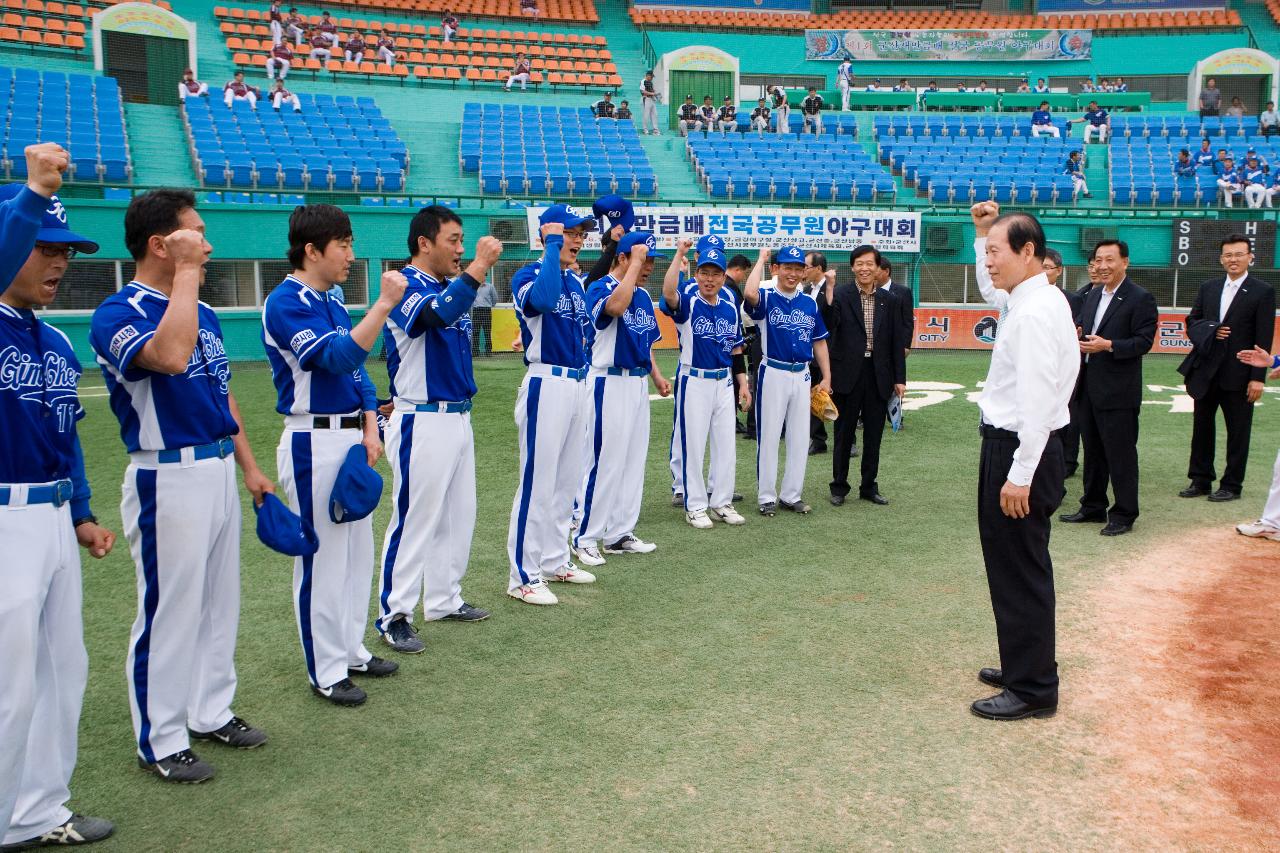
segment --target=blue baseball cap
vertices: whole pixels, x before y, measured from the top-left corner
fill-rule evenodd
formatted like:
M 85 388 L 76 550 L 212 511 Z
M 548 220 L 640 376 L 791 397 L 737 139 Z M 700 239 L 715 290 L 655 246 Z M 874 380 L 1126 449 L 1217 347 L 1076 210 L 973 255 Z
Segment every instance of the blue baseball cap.
M 565 229 L 575 228 L 581 226 L 587 226 L 586 230 L 591 231 L 596 229 L 597 224 L 593 216 L 584 216 L 568 204 L 554 204 L 547 208 L 539 217 L 539 223 L 543 225 L 556 222 L 562 223 Z
M 651 232 L 643 231 L 633 231 L 624 235 L 619 242 L 617 250 L 617 256 L 628 255 L 634 246 L 642 244 L 648 247 L 647 258 L 663 258 L 668 257 L 657 251 L 656 239 Z
M 800 249 L 794 246 L 784 246 L 777 251 L 776 264 L 799 264 L 803 266 L 805 263 L 805 255 Z
M 293 557 L 314 555 L 319 549 L 319 541 L 311 524 L 289 510 L 282 501 L 273 494 L 268 493 L 263 496 L 263 505 L 254 507 L 257 514 L 256 531 L 259 538 L 267 547 L 280 553 Z
M 334 523 L 352 522 L 368 516 L 379 503 L 383 486 L 383 480 L 376 470 L 368 465 L 366 448 L 361 444 L 356 444 L 350 448 L 335 481 L 329 503 L 329 516 Z
M 74 233 L 69 229 L 66 208 L 55 194 L 49 200 L 49 205 L 44 212 L 41 224 L 36 236 L 36 241 L 41 243 L 62 244 L 69 245 L 78 252 L 88 254 L 96 253 L 99 249 L 99 244 L 81 235 Z M 8 201 L 19 195 L 26 186 L 20 182 L 0 186 L 0 202 Z
M 718 268 L 722 271 L 726 269 L 726 264 L 723 250 L 712 247 L 710 247 L 698 253 L 697 258 L 696 269 L 706 265 L 710 265 Z
M 700 254 L 709 248 L 714 248 L 724 252 L 725 248 L 725 244 L 722 238 L 714 234 L 700 237 L 697 242 L 695 248 L 697 253 Z
M 599 227 L 604 231 L 604 224 L 601 220 L 607 218 L 611 227 L 621 225 L 625 232 L 630 232 L 635 224 L 635 217 L 632 203 L 618 195 L 606 195 L 597 200 L 593 205 L 593 212 L 598 221 Z

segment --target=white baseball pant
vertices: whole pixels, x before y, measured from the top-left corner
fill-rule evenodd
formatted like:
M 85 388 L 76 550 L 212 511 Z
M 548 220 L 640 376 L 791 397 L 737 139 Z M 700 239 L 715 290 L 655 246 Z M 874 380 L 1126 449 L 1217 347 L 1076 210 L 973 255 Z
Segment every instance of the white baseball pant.
M 793 503 L 801 499 L 808 456 L 811 384 L 809 370 L 790 371 L 772 367 L 762 362 L 757 375 L 756 400 L 758 502 L 762 504 L 782 501 Z M 786 460 L 781 490 L 777 489 L 779 444 L 785 423 Z
M 132 720 L 140 756 L 150 764 L 190 747 L 187 728 L 202 732 L 214 731 L 230 721 L 236 684 L 234 657 L 240 605 L 240 562 L 241 508 L 233 457 L 159 464 L 154 453 L 136 452 L 126 471 L 122 490 L 121 519 L 137 572 L 138 613 L 131 630 L 126 667 Z
M 1270 488 L 1269 495 L 1260 520 L 1264 523 L 1280 530 L 1280 453 L 1278 453 L 1273 472 L 1273 478 Z
M 752 127 L 762 136 L 764 132 L 768 130 L 768 121 L 762 117 L 758 117 L 752 120 Z
M 531 75 L 527 73 L 522 73 L 520 74 L 514 74 L 509 76 L 505 84 L 504 89 L 509 90 L 515 82 L 520 82 L 522 91 L 526 90 Z
M 518 431 L 520 479 L 513 502 L 508 537 L 508 551 L 510 564 L 509 591 L 551 575 L 569 563 L 569 523 L 575 497 L 581 484 L 584 427 L 582 419 L 585 383 L 578 379 L 554 375 L 550 365 L 532 364 L 519 389 L 515 409 L 515 419 Z
M 396 57 L 394 51 L 390 48 L 384 46 L 378 49 L 378 54 L 382 61 L 388 66 L 393 67 L 396 65 Z
M 1037 138 L 1042 134 L 1050 136 L 1054 138 L 1060 138 L 1060 132 L 1059 128 L 1053 125 L 1036 125 L 1031 125 L 1030 134 L 1033 138 Z
M 284 103 L 289 103 L 295 112 L 301 112 L 301 106 L 299 97 L 295 94 L 290 94 L 287 101 L 282 94 L 277 93 L 272 95 L 272 103 L 274 109 L 279 110 Z
M 350 62 L 362 62 L 364 58 L 364 49 L 354 50 L 348 50 L 344 50 L 344 60 Z
M 1248 208 L 1262 208 L 1264 201 L 1268 199 L 1268 193 L 1267 188 L 1260 184 L 1247 184 L 1242 192 Z
M 648 97 L 642 97 L 642 126 L 645 131 L 651 130 L 655 133 L 659 132 L 658 120 L 656 106 L 656 98 Z
M 283 35 L 283 29 L 282 22 L 277 20 L 271 19 L 269 25 L 270 32 L 273 44 L 278 44 L 281 42 Z
M 348 677 L 348 669 L 368 662 L 372 656 L 364 644 L 374 568 L 372 515 L 353 522 L 333 523 L 329 513 L 329 503 L 337 474 L 350 448 L 363 440 L 361 429 L 310 429 L 311 416 L 288 416 L 277 452 L 278 476 L 292 510 L 313 525 L 320 547 L 313 556 L 295 558 L 293 586 L 295 613 L 309 680 L 314 687 L 326 688 Z
M 180 100 L 184 100 L 189 97 L 207 96 L 208 92 L 208 84 L 202 82 L 199 86 L 199 90 L 194 94 L 190 92 L 184 84 L 178 83 L 178 89 Z
M 329 48 L 317 47 L 313 47 L 310 52 L 310 58 L 317 59 L 324 63 L 328 63 L 332 58 L 332 52 Z
M 672 428 L 669 446 L 669 468 L 672 480 L 672 493 L 684 495 L 683 462 L 682 448 L 679 439 L 679 414 L 680 410 L 681 378 L 685 369 L 683 365 L 677 364 L 676 372 L 671 381 L 673 390 L 672 396 L 674 405 L 672 417 Z
M 732 378 L 727 368 L 722 378 L 707 378 L 703 371 L 682 367 L 677 408 L 677 430 L 682 459 L 681 464 L 682 477 L 685 484 L 685 510 L 690 512 L 723 506 L 732 502 L 735 468 L 735 426 L 736 414 Z M 710 444 L 709 477 L 704 481 L 703 470 L 708 440 Z
M 841 111 L 850 111 L 850 82 L 846 79 L 841 79 L 838 84 L 841 100 Z
M 1106 143 L 1109 133 L 1109 127 L 1106 125 L 1093 125 L 1087 123 L 1084 130 L 1084 141 L 1086 144 L 1090 142 L 1092 136 L 1096 134 L 1100 143 Z
M 776 121 L 776 132 L 780 135 L 789 133 L 789 105 L 785 104 L 773 110 Z
M 700 119 L 686 120 L 682 119 L 678 121 L 678 128 L 681 134 L 687 136 L 690 131 L 701 131 L 705 128 L 703 123 Z
M 810 115 L 806 113 L 803 117 L 803 129 L 806 133 L 810 132 L 815 135 L 821 135 L 823 128 L 822 118 L 820 113 Z M 809 129 L 812 124 L 812 130 Z
M 295 47 L 300 47 L 303 45 L 305 34 L 304 30 L 296 24 L 287 24 L 287 32 L 294 38 Z
M 582 516 L 574 542 L 575 547 L 589 547 L 601 542 L 610 544 L 634 532 L 640 514 L 650 430 L 650 408 L 648 392 L 648 374 L 633 376 L 612 376 L 592 367 L 586 384 L 588 448 L 586 469 L 577 500 Z
M 0 561 L 0 586 L 4 591 L 0 614 L 0 678 L 5 686 L 0 707 L 0 843 L 13 844 L 36 837 L 66 822 L 72 814 L 65 804 L 70 796 L 68 785 L 76 763 L 78 725 L 89 663 L 83 642 L 81 568 L 69 505 L 0 506 L 0 540 L 5 543 L 5 559 Z
M 411 404 L 398 402 L 385 431 L 387 457 L 393 470 L 393 514 L 385 534 L 380 574 L 378 630 L 383 633 L 395 618 L 401 616 L 413 623 L 415 610 L 422 601 L 424 621 L 439 619 L 462 607 L 461 581 L 467 571 L 476 517 L 474 441 L 470 413 L 414 412 Z
M 1221 191 L 1223 199 L 1224 206 L 1229 208 L 1234 206 L 1234 195 L 1240 192 L 1240 185 L 1223 179 L 1218 179 L 1217 184 Z
M 287 76 L 290 66 L 290 61 L 274 57 L 267 58 L 265 66 L 268 80 L 274 80 L 278 73 L 279 79 L 284 80 Z

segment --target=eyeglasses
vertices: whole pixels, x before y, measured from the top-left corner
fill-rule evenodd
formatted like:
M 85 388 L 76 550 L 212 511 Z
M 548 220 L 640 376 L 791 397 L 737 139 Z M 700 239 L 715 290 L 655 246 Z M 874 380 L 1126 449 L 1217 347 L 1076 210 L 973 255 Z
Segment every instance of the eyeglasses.
M 1224 260 L 1235 260 L 1247 258 L 1249 257 L 1250 253 L 1232 252 L 1234 253 L 1222 253 L 1221 258 Z
M 77 256 L 77 250 L 69 245 L 36 244 L 36 248 L 39 250 L 43 257 L 52 259 L 62 257 L 69 261 Z

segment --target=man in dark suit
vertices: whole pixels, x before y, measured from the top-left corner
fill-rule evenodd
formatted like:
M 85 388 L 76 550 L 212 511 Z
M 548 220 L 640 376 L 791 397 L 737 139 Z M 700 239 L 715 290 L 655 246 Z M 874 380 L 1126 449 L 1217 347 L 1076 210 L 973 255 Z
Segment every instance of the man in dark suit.
M 1060 516 L 1067 523 L 1106 522 L 1101 532 L 1105 537 L 1129 533 L 1138 515 L 1138 458 L 1137 445 L 1142 394 L 1142 358 L 1152 347 L 1158 321 L 1158 311 L 1154 296 L 1128 279 L 1129 251 L 1125 241 L 1110 239 L 1099 242 L 1094 251 L 1096 285 L 1085 298 L 1079 317 L 1082 361 L 1076 393 L 1081 438 L 1084 446 L 1084 490 L 1078 511 Z M 1107 503 L 1108 480 L 1115 500 L 1108 512 Z
M 1080 313 L 1084 300 L 1083 292 L 1066 290 L 1064 286 L 1065 267 L 1060 252 L 1051 248 L 1047 248 L 1043 269 L 1050 284 L 1063 290 L 1071 309 L 1072 315 L 1078 327 Z M 1063 447 L 1066 476 L 1071 477 L 1077 469 L 1080 439 L 1079 432 L 1079 421 L 1073 401 L 1070 407 L 1072 415 L 1071 423 L 1059 432 Z M 1089 266 L 1092 270 L 1092 255 Z
M 830 503 L 840 507 L 850 491 L 848 476 L 850 449 L 859 416 L 864 426 L 859 497 L 880 506 L 888 503 L 878 489 L 879 452 L 890 397 L 904 393 L 906 380 L 905 353 L 899 307 L 894 295 L 877 287 L 879 251 L 867 245 L 853 250 L 850 260 L 855 282 L 837 287 L 830 278 L 816 302 L 831 336 L 829 343 L 833 399 L 839 412 L 836 424 Z
M 914 339 L 914 299 L 912 291 L 909 287 L 895 283 L 892 278 L 893 270 L 892 265 L 888 258 L 881 253 L 879 261 L 879 275 L 877 281 L 877 286 L 892 294 L 898 300 L 899 320 L 902 331 L 902 339 L 904 343 L 905 355 L 909 356 Z
M 1248 237 L 1233 233 L 1222 240 L 1220 260 L 1227 276 L 1203 282 L 1187 320 L 1187 331 L 1194 348 L 1178 368 L 1186 381 L 1187 392 L 1194 400 L 1193 428 L 1188 476 L 1191 482 L 1178 495 L 1191 498 L 1207 495 L 1210 502 L 1237 500 L 1242 492 L 1252 425 L 1253 405 L 1261 396 L 1266 369 L 1253 367 L 1236 359 L 1236 353 L 1257 347 L 1270 351 L 1273 342 L 1275 318 L 1275 294 L 1272 286 L 1248 273 L 1254 256 Z M 1221 407 L 1227 432 L 1226 465 L 1217 490 L 1213 492 L 1216 413 Z

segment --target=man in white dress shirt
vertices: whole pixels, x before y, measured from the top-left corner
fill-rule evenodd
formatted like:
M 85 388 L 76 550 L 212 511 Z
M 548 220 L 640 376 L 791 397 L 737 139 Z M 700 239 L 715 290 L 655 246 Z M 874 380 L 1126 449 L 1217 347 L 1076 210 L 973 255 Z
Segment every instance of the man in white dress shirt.
M 1068 406 L 1076 382 L 1080 359 L 1075 326 L 1065 295 L 1050 284 L 1042 269 L 1047 247 L 1043 229 L 1033 216 L 1015 213 L 1001 216 L 990 226 L 983 248 L 987 270 L 995 287 L 1008 293 L 984 390 L 980 399 L 982 441 L 978 515 L 980 536 L 996 622 L 1001 668 L 982 668 L 978 679 L 1003 691 L 970 706 L 977 716 L 1002 720 L 1050 716 L 1056 711 L 1058 698 L 1052 564 L 1048 548 L 1051 518 L 1065 496 L 1062 446 L 1057 432 L 1070 422 Z

